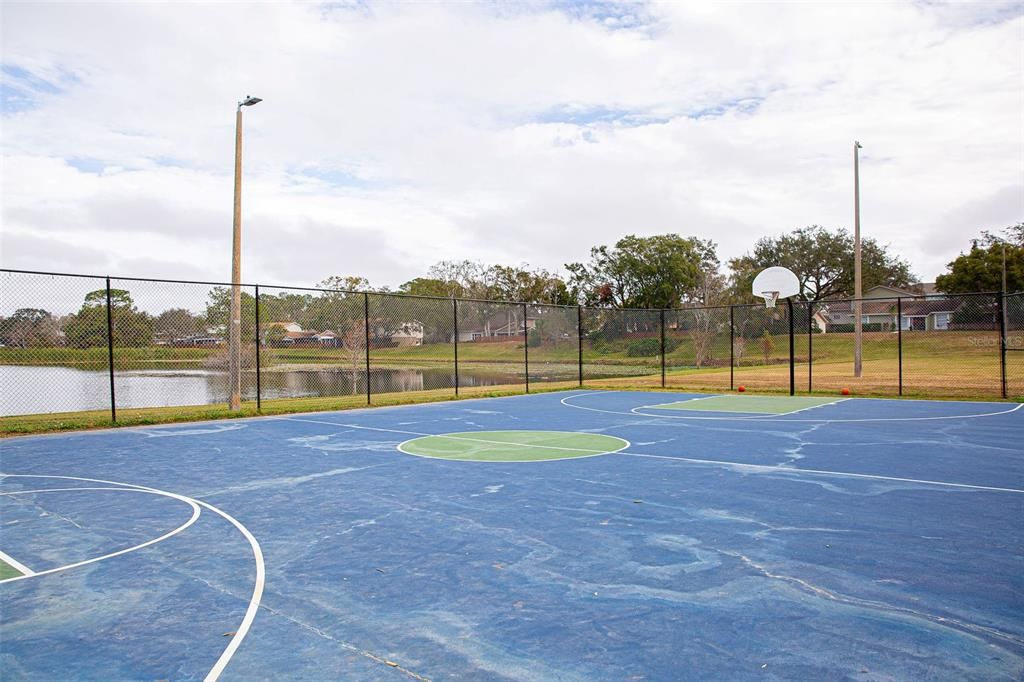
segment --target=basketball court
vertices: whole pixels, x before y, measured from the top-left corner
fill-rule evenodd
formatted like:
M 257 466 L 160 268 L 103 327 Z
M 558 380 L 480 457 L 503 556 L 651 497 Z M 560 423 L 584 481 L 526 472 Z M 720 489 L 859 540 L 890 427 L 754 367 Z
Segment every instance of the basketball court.
M 390 408 L 9 439 L 0 456 L 0 543 L 7 576 L 0 584 L 4 668 L 17 678 L 254 679 L 513 679 L 960 678 L 1019 679 L 1024 670 L 1023 465 L 1018 442 L 1024 417 L 1020 404 L 575 391 Z

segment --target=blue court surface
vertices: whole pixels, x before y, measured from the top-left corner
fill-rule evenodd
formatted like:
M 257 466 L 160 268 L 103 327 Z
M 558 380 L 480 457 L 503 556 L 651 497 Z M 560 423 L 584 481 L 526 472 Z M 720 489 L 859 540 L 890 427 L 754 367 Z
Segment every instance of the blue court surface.
M 686 409 L 687 394 L 576 391 L 494 399 L 14 439 L 0 443 L 0 556 L 16 574 L 0 582 L 0 675 L 5 679 L 251 680 L 256 679 L 352 680 L 1021 679 L 1024 674 L 1024 407 L 1018 404 L 851 399 L 762 413 L 733 407 Z

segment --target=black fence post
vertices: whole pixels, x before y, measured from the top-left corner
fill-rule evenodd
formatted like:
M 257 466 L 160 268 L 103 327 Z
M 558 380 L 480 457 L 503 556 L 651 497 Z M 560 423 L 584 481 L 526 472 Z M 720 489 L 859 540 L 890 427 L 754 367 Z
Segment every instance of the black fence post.
M 789 389 L 789 393 L 791 396 L 795 395 L 795 353 L 794 310 L 792 298 L 787 298 L 788 317 L 789 327 L 789 380 L 790 384 Z
M 255 350 L 256 372 L 256 389 L 257 411 L 261 411 L 261 347 L 260 312 L 260 296 L 259 285 L 255 285 Z
M 729 311 L 730 349 L 730 391 L 734 389 L 734 353 L 735 349 L 734 340 L 734 306 L 729 305 Z
M 902 306 L 902 298 L 897 296 L 897 315 L 898 347 L 898 395 L 902 397 L 903 391 L 903 367 L 902 344 L 902 329 L 903 325 Z
M 578 359 L 579 381 L 579 386 L 582 387 L 584 382 L 583 369 L 583 337 L 582 314 L 582 306 L 577 305 L 578 321 Z
M 808 325 L 808 393 L 813 393 L 813 346 L 814 324 L 813 311 L 814 301 L 808 301 L 808 316 L 807 314 Z
M 528 347 L 529 343 L 527 313 L 527 304 L 523 303 L 522 306 L 523 313 L 524 345 L 524 358 L 525 380 L 525 392 L 529 394 L 529 358 Z
M 452 298 L 453 310 L 454 346 L 454 354 L 455 372 L 454 383 L 455 395 L 459 396 L 459 375 L 458 352 L 458 343 L 459 339 L 457 299 Z
M 665 315 L 665 309 L 660 309 L 660 343 L 661 365 L 661 387 L 666 388 L 666 359 L 665 355 L 666 351 L 665 326 L 666 326 Z
M 367 404 L 371 404 L 370 362 L 370 342 L 369 325 L 368 302 L 368 293 L 364 293 L 364 331 L 365 353 L 366 390 Z
M 114 349 L 111 290 L 109 275 L 106 279 L 106 305 L 107 327 L 108 354 L 109 381 L 111 413 L 112 422 L 116 422 L 116 404 L 115 387 L 114 364 Z
M 998 292 L 997 309 L 999 317 L 999 337 L 1001 384 L 1001 396 L 1004 400 L 1008 397 L 1007 382 L 1007 368 L 1006 364 L 1007 358 L 1006 354 L 1007 344 L 1007 330 L 1005 310 L 1005 291 Z

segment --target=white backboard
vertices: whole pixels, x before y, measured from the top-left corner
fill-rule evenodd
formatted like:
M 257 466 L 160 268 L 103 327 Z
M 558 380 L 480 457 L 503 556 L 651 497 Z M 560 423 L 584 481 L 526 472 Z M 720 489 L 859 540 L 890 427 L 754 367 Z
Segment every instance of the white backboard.
M 756 296 L 767 298 L 771 292 L 777 292 L 778 298 L 782 299 L 797 295 L 800 291 L 799 281 L 795 273 L 785 267 L 774 266 L 761 271 L 753 280 L 752 293 Z

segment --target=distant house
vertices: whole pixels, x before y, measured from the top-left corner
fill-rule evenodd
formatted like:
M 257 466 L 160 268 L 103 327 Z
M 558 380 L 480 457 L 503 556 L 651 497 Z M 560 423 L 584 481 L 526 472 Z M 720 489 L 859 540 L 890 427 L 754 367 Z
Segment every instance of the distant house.
M 537 320 L 533 318 L 527 318 L 524 323 L 519 317 L 508 313 L 498 313 L 488 318 L 482 323 L 478 322 L 474 325 L 459 330 L 458 341 L 463 342 L 470 342 L 484 340 L 498 340 L 510 337 L 522 337 L 529 331 L 535 329 Z
M 872 331 L 918 330 L 922 331 L 947 330 L 953 315 L 963 302 L 960 298 L 948 298 L 935 290 L 933 283 L 919 283 L 905 289 L 886 286 L 876 286 L 865 292 L 861 307 L 861 323 L 870 326 Z M 855 320 L 853 303 L 849 301 L 821 302 L 825 318 L 822 330 L 831 331 L 829 327 L 845 328 L 854 324 Z M 897 297 L 902 299 L 897 306 Z
M 319 346 L 328 347 L 339 347 L 343 345 L 342 340 L 335 332 L 328 330 L 319 333 L 312 337 Z
M 289 347 L 309 347 L 313 346 L 328 347 L 338 347 L 342 345 L 342 340 L 334 331 L 328 330 L 320 332 L 309 330 L 303 330 L 299 323 L 288 321 L 276 321 L 267 323 L 262 335 L 265 342 L 268 342 L 268 332 L 276 328 L 278 332 L 269 338 L 269 343 L 276 346 Z
M 829 320 L 828 316 L 825 311 L 815 308 L 812 316 L 813 328 L 819 333 L 826 333 L 826 331 Z
M 206 334 L 204 335 L 193 335 L 182 337 L 178 337 L 171 340 L 169 344 L 174 347 L 216 347 L 223 344 L 223 339 L 217 336 Z
M 420 322 L 416 320 L 402 323 L 398 330 L 394 332 L 390 335 L 390 340 L 397 346 L 404 347 L 419 346 L 423 344 L 424 334 L 424 325 Z
M 279 327 L 286 332 L 303 332 L 302 328 L 298 323 L 291 321 L 273 321 L 265 323 L 266 328 Z

